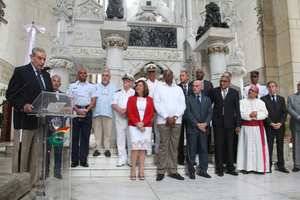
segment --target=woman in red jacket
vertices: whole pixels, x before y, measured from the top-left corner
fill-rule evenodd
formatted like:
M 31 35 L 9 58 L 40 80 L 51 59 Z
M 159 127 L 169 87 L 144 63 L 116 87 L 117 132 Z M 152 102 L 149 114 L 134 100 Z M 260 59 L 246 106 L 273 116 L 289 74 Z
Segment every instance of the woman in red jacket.
M 130 97 L 127 104 L 127 113 L 130 137 L 132 149 L 131 150 L 131 165 L 132 163 L 130 179 L 132 180 L 136 180 L 136 163 L 138 159 L 139 165 L 139 171 L 138 176 L 140 180 L 144 180 L 144 171 L 145 151 L 151 146 L 151 142 L 152 122 L 154 115 L 154 106 L 153 99 L 148 96 L 149 92 L 148 87 L 145 81 L 141 80 L 136 82 L 135 91 L 135 95 Z

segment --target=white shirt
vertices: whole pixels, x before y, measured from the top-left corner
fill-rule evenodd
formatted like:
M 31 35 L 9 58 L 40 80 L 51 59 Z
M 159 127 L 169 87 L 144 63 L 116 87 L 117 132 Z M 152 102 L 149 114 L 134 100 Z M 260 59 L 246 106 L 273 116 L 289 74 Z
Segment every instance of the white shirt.
M 259 98 L 260 98 L 268 94 L 268 90 L 266 86 L 264 85 L 256 84 L 256 85 L 259 89 L 258 99 Z M 250 88 L 250 86 L 254 84 L 250 84 L 250 85 L 249 85 L 245 87 L 244 88 L 243 98 L 247 98 L 248 96 L 248 92 Z
M 127 108 L 127 102 L 129 97 L 134 95 L 135 93 L 135 91 L 131 88 L 127 91 L 126 91 L 123 89 L 122 89 L 118 91 L 113 95 L 113 99 L 111 104 L 115 104 L 119 106 L 120 108 L 125 109 Z
M 262 100 L 258 99 L 243 99 L 241 100 L 240 101 L 240 106 L 241 118 L 244 120 L 251 120 L 250 116 L 249 116 L 251 112 L 256 111 L 257 113 L 257 120 L 263 120 L 268 117 L 268 112 L 266 108 L 265 104 Z
M 171 86 L 167 85 L 165 82 L 160 84 L 155 88 L 154 94 L 154 98 L 153 96 L 155 108 L 158 114 L 157 120 L 157 124 L 165 124 L 166 122 L 166 118 L 169 117 L 177 116 L 178 117 L 176 121 L 177 124 L 180 124 L 182 120 L 182 116 L 184 113 L 186 106 L 185 101 L 185 97 L 181 88 L 175 84 L 173 83 Z
M 87 81 L 85 82 L 76 81 L 75 83 L 70 84 L 70 85 L 67 91 L 67 94 L 72 97 L 72 98 L 74 105 L 85 106 L 89 105 L 91 101 L 91 98 L 96 97 L 97 97 L 95 85 L 88 82 Z
M 159 81 L 155 79 L 155 81 L 153 82 L 149 79 L 147 79 L 146 83 L 147 83 L 149 91 L 149 96 L 153 98 L 154 92 L 155 89 L 160 82 L 161 81 Z
M 144 97 L 138 97 L 137 100 L 137 108 L 141 122 L 144 118 L 144 116 L 146 107 L 147 99 Z
M 31 65 L 34 71 L 36 76 L 40 76 L 40 77 L 42 81 L 43 86 L 46 90 L 46 85 L 43 77 L 41 73 L 42 72 L 38 73 L 36 68 L 34 67 L 32 63 L 31 64 Z

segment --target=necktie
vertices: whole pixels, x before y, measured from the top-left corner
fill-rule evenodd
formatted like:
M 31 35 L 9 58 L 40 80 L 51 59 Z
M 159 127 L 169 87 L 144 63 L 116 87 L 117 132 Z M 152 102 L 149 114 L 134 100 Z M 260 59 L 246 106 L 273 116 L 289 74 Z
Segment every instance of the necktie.
M 198 104 L 201 104 L 201 96 L 199 95 L 197 95 L 196 98 Z
M 276 106 L 276 99 L 275 95 L 272 95 L 272 104 L 275 110 Z
M 37 71 L 37 79 L 41 90 L 45 90 L 45 87 L 43 82 L 41 78 L 41 74 L 42 75 L 40 71 L 37 70 L 36 73 Z
M 183 88 L 184 95 L 187 95 L 187 85 L 185 84 L 184 83 Z
M 222 94 L 223 100 L 224 100 L 226 96 L 226 89 L 224 89 L 222 90 Z

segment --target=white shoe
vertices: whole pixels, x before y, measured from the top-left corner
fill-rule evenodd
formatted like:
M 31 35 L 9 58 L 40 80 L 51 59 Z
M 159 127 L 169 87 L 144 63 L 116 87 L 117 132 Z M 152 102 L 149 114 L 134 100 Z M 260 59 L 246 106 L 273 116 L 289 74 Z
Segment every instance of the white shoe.
M 116 167 L 117 165 L 117 167 L 121 167 L 125 165 L 126 162 L 122 160 L 118 160 Z

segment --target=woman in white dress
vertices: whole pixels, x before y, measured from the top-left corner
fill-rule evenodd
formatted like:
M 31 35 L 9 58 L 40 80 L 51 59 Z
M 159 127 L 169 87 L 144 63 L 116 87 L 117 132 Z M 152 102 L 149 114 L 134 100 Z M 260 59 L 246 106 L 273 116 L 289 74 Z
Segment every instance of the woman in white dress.
M 153 99 L 148 96 L 149 92 L 148 87 L 145 81 L 141 80 L 136 82 L 135 91 L 135 95 L 129 98 L 127 105 L 127 113 L 128 119 L 129 131 L 131 142 L 131 165 L 132 163 L 130 178 L 132 180 L 136 180 L 136 163 L 138 159 L 139 165 L 138 176 L 140 180 L 144 180 L 144 168 L 145 154 L 146 150 L 151 147 L 151 143 L 152 123 L 154 115 L 154 108 Z
M 238 143 L 237 168 L 239 170 L 244 174 L 248 173 L 252 171 L 261 173 L 265 173 L 269 171 L 269 157 L 267 141 L 263 121 L 268 116 L 268 112 L 266 108 L 265 103 L 257 97 L 259 91 L 258 87 L 253 85 L 250 88 L 248 92 L 248 98 L 240 101 L 240 108 L 242 120 L 242 125 Z

